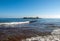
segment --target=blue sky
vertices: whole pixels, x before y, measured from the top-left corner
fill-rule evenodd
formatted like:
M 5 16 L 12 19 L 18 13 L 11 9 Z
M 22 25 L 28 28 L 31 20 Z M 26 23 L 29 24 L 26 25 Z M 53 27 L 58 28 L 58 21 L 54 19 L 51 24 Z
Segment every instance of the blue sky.
M 44 18 L 60 18 L 60 0 L 0 0 L 0 18 L 14 18 L 18 17 L 18 18 L 26 16 L 34 16 L 32 17 L 37 16 Z

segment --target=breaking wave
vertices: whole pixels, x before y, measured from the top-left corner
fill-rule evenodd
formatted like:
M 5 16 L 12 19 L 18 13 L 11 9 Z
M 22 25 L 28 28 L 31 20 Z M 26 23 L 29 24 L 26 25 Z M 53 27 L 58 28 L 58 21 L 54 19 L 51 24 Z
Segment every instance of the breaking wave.
M 29 23 L 29 21 L 25 21 L 27 22 L 16 22 L 4 23 L 0 23 L 0 25 L 5 24 L 20 24 Z
M 0 23 L 0 27 L 20 27 L 24 25 L 29 24 L 29 21 L 25 21 L 27 22 L 16 22 L 4 23 Z

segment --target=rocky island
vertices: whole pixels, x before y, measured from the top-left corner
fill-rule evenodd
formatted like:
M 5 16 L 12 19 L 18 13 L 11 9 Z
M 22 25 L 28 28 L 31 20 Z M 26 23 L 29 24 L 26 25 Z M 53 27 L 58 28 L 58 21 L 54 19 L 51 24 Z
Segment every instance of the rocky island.
M 39 17 L 23 17 L 23 19 L 39 19 Z

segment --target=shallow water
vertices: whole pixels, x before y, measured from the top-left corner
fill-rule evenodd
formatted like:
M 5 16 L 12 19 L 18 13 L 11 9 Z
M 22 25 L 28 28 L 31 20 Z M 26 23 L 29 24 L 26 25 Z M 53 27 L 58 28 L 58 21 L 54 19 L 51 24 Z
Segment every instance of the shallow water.
M 27 39 L 26 41 L 28 40 L 29 41 L 28 38 L 31 39 L 32 36 L 34 39 L 35 37 L 41 37 L 39 39 L 43 39 L 43 38 L 41 38 L 43 36 L 44 37 L 45 36 L 47 38 L 47 34 L 49 38 L 50 36 L 55 35 L 57 37 L 56 35 L 60 35 L 60 19 L 37 19 L 37 22 L 31 23 L 25 21 L 31 21 L 31 19 L 11 19 L 11 21 L 9 19 L 0 19 L 0 39 L 1 41 L 21 41 Z M 3 23 L 2 25 L 1 23 Z M 60 37 L 58 39 L 60 39 Z M 39 41 L 39 40 L 36 40 Z M 43 41 L 43 40 L 40 40 Z M 33 20 L 34 20 L 34 19 Z M 35 19 L 36 20 L 36 19 Z M 18 20 L 18 21 L 17 21 Z M 20 20 L 21 20 L 21 21 Z M 22 21 L 23 20 L 23 21 Z M 32 40 L 31 40 L 32 41 Z M 45 40 L 44 40 L 45 41 Z

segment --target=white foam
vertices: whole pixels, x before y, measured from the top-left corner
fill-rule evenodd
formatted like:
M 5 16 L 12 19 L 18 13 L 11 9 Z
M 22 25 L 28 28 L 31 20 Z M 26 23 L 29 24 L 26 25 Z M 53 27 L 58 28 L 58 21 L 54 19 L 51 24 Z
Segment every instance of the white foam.
M 11 24 L 22 24 L 29 23 L 29 21 L 25 21 L 27 22 L 16 22 L 4 23 L 0 23 L 0 25 L 6 24 L 10 25 Z
M 60 35 L 48 35 L 46 36 L 40 36 L 28 38 L 25 39 L 27 40 L 21 40 L 24 41 L 60 41 L 60 36 L 59 38 Z
M 51 34 L 59 34 L 60 36 L 60 29 L 54 29 Z

